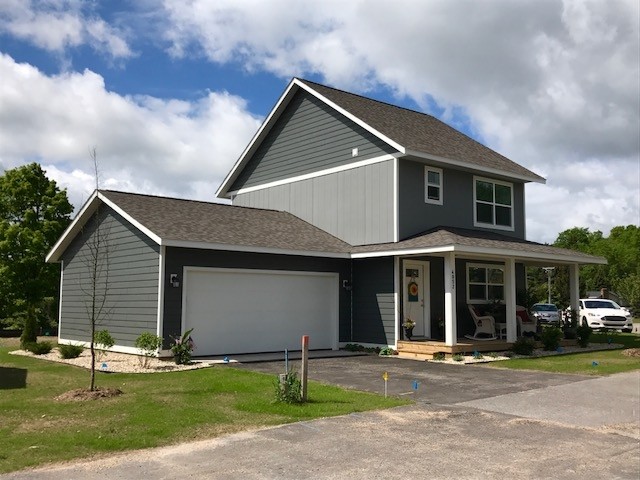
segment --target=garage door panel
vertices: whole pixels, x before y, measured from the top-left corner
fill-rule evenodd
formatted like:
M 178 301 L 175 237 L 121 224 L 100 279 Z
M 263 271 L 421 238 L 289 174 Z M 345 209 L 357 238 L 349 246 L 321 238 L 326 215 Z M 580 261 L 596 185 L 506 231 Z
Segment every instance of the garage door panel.
M 338 279 L 336 274 L 212 269 L 186 270 L 185 277 L 185 328 L 194 328 L 193 337 L 197 348 L 196 355 L 211 355 L 273 351 L 281 351 L 285 349 L 299 349 L 301 335 L 311 335 L 311 348 L 336 348 Z

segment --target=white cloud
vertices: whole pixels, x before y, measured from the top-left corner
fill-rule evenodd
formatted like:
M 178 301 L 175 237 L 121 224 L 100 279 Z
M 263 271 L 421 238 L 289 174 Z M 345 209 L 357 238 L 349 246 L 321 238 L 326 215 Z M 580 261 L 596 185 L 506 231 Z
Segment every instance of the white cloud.
M 41 49 L 62 54 L 69 48 L 87 44 L 97 51 L 102 52 L 113 58 L 130 58 L 133 54 L 122 31 L 87 12 L 92 3 L 79 0 L 4 0 L 0 5 L 0 33 L 8 33 L 18 38 L 29 42 Z
M 431 97 L 445 110 L 444 119 L 455 120 L 455 112 L 463 112 L 488 145 L 549 179 L 549 186 L 529 186 L 527 196 L 528 238 L 551 242 L 562 229 L 581 224 L 606 232 L 614 225 L 640 223 L 639 189 L 640 131 L 639 3 L 634 0 L 582 0 L 515 2 L 508 0 L 480 1 L 396 1 L 252 2 L 191 0 L 186 6 L 183 0 L 164 0 L 167 19 L 164 29 L 174 56 L 200 54 L 212 61 L 222 63 L 236 62 L 251 70 L 265 70 L 282 77 L 318 73 L 335 86 L 362 92 L 381 84 L 427 108 Z
M 259 126 L 260 120 L 249 113 L 243 99 L 224 92 L 211 92 L 192 102 L 159 99 L 147 96 L 125 97 L 106 90 L 102 77 L 90 71 L 48 76 L 29 65 L 16 63 L 10 56 L 0 54 L 0 137 L 0 165 L 3 169 L 12 168 L 29 161 L 39 161 L 59 184 L 66 187 L 76 207 L 93 190 L 92 165 L 88 150 L 96 146 L 101 173 L 101 187 L 209 200 L 213 199 L 215 190 Z

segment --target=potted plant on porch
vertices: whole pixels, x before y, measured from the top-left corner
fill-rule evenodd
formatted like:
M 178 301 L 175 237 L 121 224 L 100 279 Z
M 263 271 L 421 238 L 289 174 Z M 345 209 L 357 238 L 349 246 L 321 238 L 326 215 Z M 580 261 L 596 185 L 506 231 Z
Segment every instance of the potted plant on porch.
M 404 329 L 404 333 L 405 337 L 410 341 L 413 333 L 413 330 L 416 324 L 410 317 L 407 317 L 403 323 L 402 325 Z

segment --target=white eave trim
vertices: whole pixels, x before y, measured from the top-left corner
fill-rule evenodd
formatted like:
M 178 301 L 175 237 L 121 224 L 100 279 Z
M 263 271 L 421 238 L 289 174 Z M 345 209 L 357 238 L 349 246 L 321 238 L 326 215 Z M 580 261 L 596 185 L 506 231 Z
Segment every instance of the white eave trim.
M 336 173 L 353 169 L 367 166 L 396 159 L 394 155 L 388 154 L 382 156 L 351 163 L 327 169 L 279 180 L 264 184 L 257 185 L 240 189 L 235 191 L 229 191 L 227 195 L 237 195 L 292 183 Z
M 68 246 L 98 207 L 98 202 L 101 202 L 108 206 L 128 221 L 156 243 L 160 246 L 162 242 L 160 237 L 143 225 L 100 192 L 96 190 L 87 201 L 84 205 L 81 210 L 53 247 L 45 258 L 45 262 L 57 262 L 60 258 L 63 252 Z
M 444 165 L 449 165 L 463 168 L 486 174 L 496 175 L 507 178 L 527 182 L 546 184 L 546 179 L 536 176 L 531 176 L 515 174 L 514 173 L 482 166 L 472 163 L 438 156 L 418 151 L 408 150 L 405 156 L 411 156 L 437 162 Z
M 336 104 L 316 91 L 310 86 L 296 78 L 292 81 L 299 86 L 343 115 L 366 130 L 403 154 L 406 153 L 405 147 L 396 142 L 372 127 L 362 120 Z
M 215 195 L 219 198 L 228 198 L 231 194 L 229 189 L 249 156 L 257 147 L 259 143 L 272 127 L 271 122 L 280 116 L 297 90 L 301 88 L 368 131 L 404 155 L 405 147 L 399 144 L 375 129 L 360 119 L 331 101 L 297 78 L 294 78 L 289 84 L 285 91 L 251 140 L 217 190 Z
M 606 258 L 598 257 L 587 259 L 581 256 L 542 253 L 487 247 L 448 245 L 448 246 L 407 249 L 392 249 L 384 251 L 366 252 L 352 254 L 352 258 L 370 258 L 390 256 L 400 256 L 419 255 L 452 252 L 459 254 L 498 258 L 504 258 L 506 257 L 525 260 L 533 260 L 572 264 L 607 264 Z

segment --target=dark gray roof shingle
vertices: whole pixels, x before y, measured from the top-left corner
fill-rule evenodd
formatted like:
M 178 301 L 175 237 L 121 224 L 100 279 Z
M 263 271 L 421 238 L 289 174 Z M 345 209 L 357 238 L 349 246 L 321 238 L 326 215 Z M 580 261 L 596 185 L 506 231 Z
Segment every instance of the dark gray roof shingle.
M 408 149 L 426 154 L 475 165 L 481 168 L 489 168 L 537 181 L 545 181 L 542 177 L 476 141 L 443 122 L 430 115 L 399 107 L 302 79 L 297 79 L 329 100 L 360 119 L 379 132 Z
M 497 233 L 449 227 L 438 227 L 427 232 L 398 242 L 372 245 L 365 245 L 353 247 L 350 253 L 366 253 L 409 250 L 450 246 L 482 247 L 491 249 L 532 254 L 539 254 L 545 256 L 567 256 L 575 258 L 582 258 L 588 263 L 601 263 L 602 258 L 580 252 L 511 237 Z
M 299 251 L 334 253 L 349 253 L 351 246 L 345 242 L 289 213 L 279 211 L 258 209 L 205 202 L 101 190 L 102 194 L 142 225 L 165 241 L 192 242 Z

